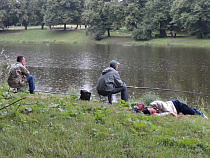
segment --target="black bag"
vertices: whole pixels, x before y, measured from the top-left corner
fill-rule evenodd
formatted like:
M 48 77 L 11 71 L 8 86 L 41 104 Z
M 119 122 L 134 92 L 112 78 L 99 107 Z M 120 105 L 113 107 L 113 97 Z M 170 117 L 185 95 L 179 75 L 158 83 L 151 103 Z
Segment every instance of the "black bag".
M 86 100 L 90 101 L 91 93 L 86 90 L 81 90 L 80 93 L 81 94 L 80 97 L 81 100 Z

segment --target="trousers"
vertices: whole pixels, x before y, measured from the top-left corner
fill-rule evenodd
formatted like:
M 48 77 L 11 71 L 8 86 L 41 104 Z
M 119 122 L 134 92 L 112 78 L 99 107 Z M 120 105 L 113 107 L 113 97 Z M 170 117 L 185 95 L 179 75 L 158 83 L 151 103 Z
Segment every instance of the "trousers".
M 177 100 L 172 100 L 173 103 L 176 109 L 178 114 L 181 112 L 182 113 L 185 115 L 195 115 L 196 114 L 204 116 L 202 115 L 204 114 L 194 108 L 190 108 L 189 106 L 184 103 L 181 102 Z
M 113 101 L 112 94 L 115 94 L 121 92 L 121 99 L 125 101 L 126 103 L 128 100 L 127 87 L 126 86 L 122 86 L 124 87 L 116 88 L 112 91 L 110 91 L 112 92 L 108 94 L 108 99 L 110 104 L 112 104 L 112 99 Z

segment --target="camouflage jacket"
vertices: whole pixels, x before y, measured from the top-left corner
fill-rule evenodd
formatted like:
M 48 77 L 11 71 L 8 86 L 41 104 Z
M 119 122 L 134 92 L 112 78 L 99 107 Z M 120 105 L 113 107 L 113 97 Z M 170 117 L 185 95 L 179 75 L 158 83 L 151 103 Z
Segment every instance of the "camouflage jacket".
M 29 76 L 30 73 L 29 72 L 21 63 L 17 62 L 13 64 L 10 69 L 9 74 L 8 80 L 7 80 L 10 87 L 13 88 L 17 88 L 24 87 L 27 83 L 27 81 L 26 77 Z

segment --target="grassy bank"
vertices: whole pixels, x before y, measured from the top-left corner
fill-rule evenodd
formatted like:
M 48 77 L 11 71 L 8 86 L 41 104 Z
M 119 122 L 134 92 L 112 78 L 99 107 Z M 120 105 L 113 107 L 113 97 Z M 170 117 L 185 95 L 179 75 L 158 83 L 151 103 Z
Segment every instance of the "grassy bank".
M 37 93 L 34 95 L 30 95 L 26 92 L 18 93 L 14 94 L 8 91 L 8 87 L 1 85 L 0 92 L 0 108 L 13 104 L 6 109 L 0 110 L 0 157 L 91 157 L 197 157 L 208 157 L 210 153 L 210 139 L 209 120 L 201 118 L 200 116 L 176 118 L 169 116 L 162 117 L 148 116 L 141 114 L 132 112 L 126 104 L 117 104 L 111 105 L 93 100 L 89 102 L 81 101 L 76 97 L 53 95 L 48 95 Z M 26 98 L 18 102 L 14 102 L 22 98 Z
M 111 32 L 111 37 L 107 37 L 106 38 L 107 34 L 103 36 L 103 40 L 97 41 L 92 40 L 92 36 L 90 35 L 86 36 L 86 33 L 83 26 L 83 29 L 73 30 L 75 29 L 69 29 L 66 31 L 61 30 L 60 28 L 56 28 L 53 30 L 40 30 L 40 28 L 32 27 L 30 28 L 26 31 L 20 28 L 14 27 L 16 28 L 10 28 L 10 30 L 2 31 L 0 31 L 0 42 L 4 42 L 6 43 L 10 42 L 21 43 L 69 43 L 74 44 L 78 43 L 89 44 L 114 44 L 137 45 L 141 45 L 164 46 L 172 46 L 195 47 L 203 47 L 210 48 L 210 39 L 196 39 L 198 38 L 192 36 L 190 37 L 186 36 L 182 37 L 178 36 L 177 38 L 158 38 L 148 41 L 136 41 L 131 39 L 131 33 L 124 30 L 115 31 Z

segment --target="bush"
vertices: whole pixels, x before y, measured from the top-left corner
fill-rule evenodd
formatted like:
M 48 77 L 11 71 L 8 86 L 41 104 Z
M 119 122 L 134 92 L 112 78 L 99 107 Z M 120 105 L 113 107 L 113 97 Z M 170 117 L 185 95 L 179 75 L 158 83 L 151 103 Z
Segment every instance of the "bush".
M 152 31 L 151 27 L 146 24 L 147 23 L 143 23 L 139 25 L 138 24 L 138 28 L 135 28 L 132 33 L 132 38 L 136 40 L 148 40 L 152 39 Z
M 105 33 L 105 30 L 101 29 L 103 30 L 96 30 L 94 33 L 93 39 L 94 38 L 96 40 L 100 40 L 102 35 Z
M 150 103 L 156 100 L 162 100 L 158 97 L 160 96 L 158 96 L 154 93 L 148 92 L 150 93 L 147 93 L 143 94 L 142 98 L 141 98 L 143 101 L 145 105 L 145 106 L 149 106 Z

